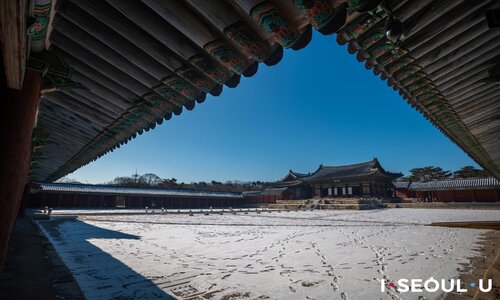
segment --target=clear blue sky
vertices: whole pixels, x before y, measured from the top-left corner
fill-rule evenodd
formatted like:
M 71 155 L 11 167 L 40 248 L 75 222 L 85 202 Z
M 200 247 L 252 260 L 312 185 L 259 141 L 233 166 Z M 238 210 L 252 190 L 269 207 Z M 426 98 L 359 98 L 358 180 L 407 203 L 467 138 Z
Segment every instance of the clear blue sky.
M 315 171 L 319 164 L 338 165 L 362 162 L 377 157 L 384 167 L 390 171 L 407 173 L 413 167 L 433 165 L 453 170 L 465 165 L 477 165 L 464 153 L 403 100 L 396 92 L 348 53 L 346 47 L 337 45 L 334 36 L 323 36 L 316 32 L 309 47 L 299 51 L 285 50 L 284 58 L 277 66 L 269 67 L 261 64 L 256 75 L 250 78 L 242 78 L 240 85 L 233 89 L 225 87 L 223 93 L 217 97 L 209 95 L 204 103 L 197 105 L 193 111 L 184 112 L 100 159 L 76 171 L 67 177 L 90 183 L 103 183 L 116 177 L 136 173 L 155 173 L 164 178 L 176 177 L 179 181 L 189 182 L 193 181 L 260 180 L 272 181 L 280 179 L 291 169 L 301 172 Z

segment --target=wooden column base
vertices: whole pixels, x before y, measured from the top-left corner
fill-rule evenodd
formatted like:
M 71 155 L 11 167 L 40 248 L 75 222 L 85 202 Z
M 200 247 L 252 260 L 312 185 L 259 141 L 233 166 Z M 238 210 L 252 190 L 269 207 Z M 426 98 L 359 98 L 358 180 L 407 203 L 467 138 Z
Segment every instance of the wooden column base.
M 16 219 L 27 178 L 30 158 L 32 133 L 35 122 L 36 114 L 40 96 L 40 86 L 42 79 L 42 75 L 36 71 L 26 70 L 23 87 L 21 91 L 15 90 L 7 90 L 5 94 L 8 95 L 0 101 L 0 137 L 2 140 L 2 145 L 0 149 L 0 248 L 0 270 L 3 264 L 11 231 Z

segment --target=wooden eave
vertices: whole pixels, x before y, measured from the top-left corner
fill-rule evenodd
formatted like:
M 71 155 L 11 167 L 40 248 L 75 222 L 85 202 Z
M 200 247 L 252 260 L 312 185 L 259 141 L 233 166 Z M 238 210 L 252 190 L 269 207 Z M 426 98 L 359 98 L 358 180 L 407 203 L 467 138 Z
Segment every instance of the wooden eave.
M 377 75 L 386 80 L 388 84 L 400 93 L 404 99 L 472 158 L 496 177 L 500 178 L 500 100 L 500 87 L 489 76 L 489 70 L 498 66 L 500 59 L 500 28 L 489 28 L 485 16 L 485 12 L 500 7 L 499 1 L 418 1 L 390 1 L 386 8 L 393 13 L 395 18 L 402 21 L 405 34 L 397 50 L 379 31 L 383 30 L 385 17 L 371 23 L 364 22 L 360 27 L 355 24 L 348 25 L 338 33 L 337 39 L 340 44 L 348 44 L 349 50 L 353 54 Z M 385 16 L 383 11 L 367 20 L 376 20 L 378 16 Z
M 385 1 L 385 10 L 375 6 L 370 14 L 363 11 L 377 0 L 349 1 L 314 1 L 315 10 L 300 5 L 301 1 L 213 0 L 162 1 L 157 0 L 58 0 L 50 23 L 49 50 L 61 57 L 72 69 L 72 80 L 80 84 L 80 88 L 64 89 L 42 95 L 36 132 L 44 137 L 38 146 L 31 172 L 33 179 L 41 181 L 55 180 L 118 148 L 137 136 L 203 102 L 207 94 L 220 95 L 224 87 L 236 87 L 241 76 L 252 76 L 264 65 L 275 65 L 291 49 L 298 50 L 306 46 L 310 40 L 312 27 L 327 34 L 337 30 L 337 42 L 347 45 L 350 52 L 400 93 L 402 97 L 472 158 L 496 177 L 500 179 L 500 156 L 499 85 L 492 81 L 488 73 L 500 61 L 500 29 L 487 27 L 485 12 L 499 6 L 495 0 L 476 1 L 470 0 L 395 0 Z M 385 38 L 384 27 L 388 12 L 403 23 L 404 35 L 397 48 Z M 272 29 L 265 23 L 267 16 L 283 22 L 281 27 Z M 321 12 L 332 18 L 317 18 Z M 15 70 L 7 73 L 16 78 Z

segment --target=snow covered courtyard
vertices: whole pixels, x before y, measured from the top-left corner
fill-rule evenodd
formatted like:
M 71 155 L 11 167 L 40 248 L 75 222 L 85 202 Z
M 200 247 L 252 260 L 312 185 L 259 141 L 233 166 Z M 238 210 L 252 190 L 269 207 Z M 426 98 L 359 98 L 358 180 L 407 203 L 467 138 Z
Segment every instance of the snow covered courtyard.
M 430 299 L 441 299 L 441 293 L 411 293 L 397 294 L 389 287 L 385 293 L 380 288 L 380 279 L 397 280 L 401 278 L 444 279 L 457 278 L 461 269 L 469 263 L 469 257 L 479 255 L 477 243 L 486 230 L 464 229 L 424 226 L 433 222 L 458 221 L 489 221 L 500 220 L 500 210 L 389 209 L 369 211 L 329 211 L 240 213 L 233 215 L 228 213 L 190 216 L 186 214 L 147 215 L 85 214 L 76 219 L 66 216 L 56 216 L 50 221 L 37 221 L 75 277 L 87 299 L 157 299 L 173 297 L 181 299 L 417 299 L 420 295 Z

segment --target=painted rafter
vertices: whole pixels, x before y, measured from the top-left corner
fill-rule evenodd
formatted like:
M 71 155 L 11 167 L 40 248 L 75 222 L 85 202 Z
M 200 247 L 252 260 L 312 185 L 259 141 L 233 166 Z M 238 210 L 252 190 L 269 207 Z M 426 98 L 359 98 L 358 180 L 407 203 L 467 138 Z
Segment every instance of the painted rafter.
M 404 1 L 385 1 L 383 10 L 378 0 L 317 1 L 276 1 L 244 0 L 230 1 L 198 0 L 170 3 L 154 0 L 137 1 L 133 0 L 81 1 L 65 0 L 58 7 L 50 40 L 56 52 L 67 59 L 74 69 L 75 77 L 81 80 L 88 90 L 63 91 L 62 95 L 73 97 L 85 105 L 80 104 L 81 116 L 91 118 L 92 114 L 84 109 L 93 102 L 106 109 L 108 116 L 115 114 L 113 121 L 106 124 L 105 128 L 69 159 L 60 162 L 57 171 L 38 172 L 51 179 L 56 179 L 126 143 L 136 136 L 181 113 L 183 108 L 193 109 L 195 101 L 202 102 L 206 92 L 217 96 L 222 90 L 222 83 L 232 88 L 238 84 L 240 75 L 251 76 L 256 72 L 258 63 L 273 65 L 282 58 L 283 48 L 300 49 L 309 43 L 311 26 L 325 34 L 337 33 L 337 42 L 348 45 L 348 50 L 396 90 L 415 108 L 474 159 L 496 176 L 500 175 L 498 158 L 493 155 L 498 146 L 491 137 L 500 128 L 492 121 L 497 115 L 494 110 L 499 92 L 498 87 L 486 81 L 487 69 L 494 66 L 499 54 L 495 47 L 500 44 L 498 31 L 490 30 L 481 18 L 485 10 L 492 6 L 495 1 L 442 1 L 426 0 Z M 396 44 L 386 39 L 385 26 L 389 14 L 402 21 L 404 26 L 403 39 Z M 118 113 L 111 106 L 122 106 Z

